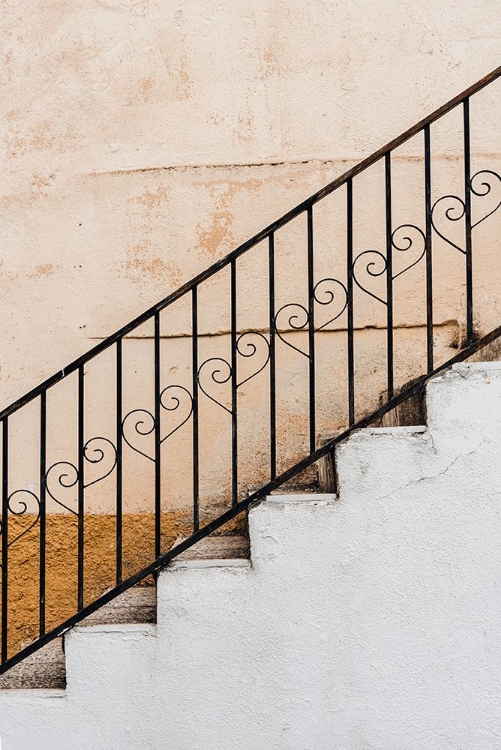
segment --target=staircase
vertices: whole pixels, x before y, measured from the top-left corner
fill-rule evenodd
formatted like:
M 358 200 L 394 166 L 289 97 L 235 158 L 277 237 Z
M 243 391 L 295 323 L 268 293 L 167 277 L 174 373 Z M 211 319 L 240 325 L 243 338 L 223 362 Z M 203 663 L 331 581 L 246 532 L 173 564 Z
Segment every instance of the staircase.
M 420 401 L 427 382 L 431 393 L 461 392 L 459 373 L 466 373 L 468 399 L 479 383 L 497 382 L 496 369 L 457 369 L 451 380 L 443 371 L 498 345 L 501 308 L 497 270 L 501 186 L 496 151 L 486 155 L 479 133 L 499 98 L 500 67 L 327 186 L 0 413 L 0 461 L 2 504 L 0 523 L 0 687 L 6 690 L 35 689 L 66 692 L 43 695 L 34 716 L 75 700 L 75 728 L 84 720 L 75 685 L 87 696 L 96 678 L 92 665 L 109 648 L 124 665 L 137 656 L 146 685 L 157 673 L 146 654 L 149 647 L 176 670 L 176 688 L 186 701 L 194 664 L 202 658 L 194 643 L 183 643 L 169 609 L 186 607 L 187 622 L 203 624 L 204 597 L 216 598 L 219 584 L 238 598 L 241 590 L 258 612 L 271 595 L 258 587 L 260 554 L 274 562 L 292 518 L 304 523 L 294 549 L 301 550 L 316 524 L 348 530 L 337 517 L 350 497 L 374 496 L 385 500 L 396 492 L 388 449 L 401 473 L 411 475 L 425 453 L 431 462 L 431 477 L 441 461 L 429 458 L 431 434 L 436 447 L 455 418 L 447 407 L 445 428 L 436 425 L 438 406 L 428 412 L 430 432 L 356 432 L 372 425 L 401 424 L 406 405 Z M 15 693 L 0 696 L 0 728 L 16 748 L 7 713 L 31 697 Z M 456 151 L 456 171 L 442 170 L 442 123 Z M 322 567 L 305 553 L 288 555 L 287 566 Z M 236 620 L 230 650 L 243 659 L 247 643 L 233 640 L 243 623 Z M 398 165 L 411 154 L 416 169 L 401 179 Z M 260 747 L 263 740 L 241 745 L 233 738 L 210 747 Z M 187 742 L 181 717 L 176 747 L 201 747 Z M 454 452 L 455 437 L 449 433 L 451 467 L 466 454 Z M 304 259 L 302 269 L 291 264 L 291 248 Z M 220 337 L 211 336 L 210 326 L 226 320 Z M 120 655 L 123 641 L 134 645 L 129 656 Z M 169 331 L 180 332 L 181 344 L 173 346 Z M 211 633 L 200 636 L 200 649 L 211 642 Z M 200 724 L 207 727 L 208 716 L 194 710 Z M 250 534 L 252 566 L 245 562 Z M 209 577 L 211 586 L 202 593 L 198 585 Z M 263 534 L 270 540 L 268 552 L 261 548 Z M 311 547 L 317 552 L 327 544 L 319 539 Z M 147 710 L 136 722 L 146 728 Z M 155 627 L 155 590 L 160 617 Z M 224 652 L 215 642 L 211 657 Z M 251 675 L 255 664 L 240 665 Z M 86 640 L 97 641 L 92 655 Z M 102 679 L 112 680 L 109 664 Z M 125 683 L 131 680 L 113 663 Z M 225 618 L 231 599 L 220 610 Z M 172 738 L 178 729 L 165 725 Z M 259 589 L 262 604 L 252 598 Z M 183 696 L 181 672 L 187 679 Z
M 70 630 L 64 637 L 67 690 L 11 690 L 0 694 L 0 737 L 6 750 L 73 748 L 84 750 L 154 748 L 240 750 L 316 750 L 320 748 L 469 748 L 492 750 L 499 742 L 500 592 L 501 479 L 498 466 L 501 441 L 501 363 L 459 364 L 428 383 L 426 397 L 428 426 L 361 429 L 336 448 L 339 494 L 272 494 L 249 511 L 250 552 L 243 538 L 211 538 L 200 543 L 162 569 L 158 577 L 156 623 L 150 622 L 150 609 L 141 624 L 99 619 Z

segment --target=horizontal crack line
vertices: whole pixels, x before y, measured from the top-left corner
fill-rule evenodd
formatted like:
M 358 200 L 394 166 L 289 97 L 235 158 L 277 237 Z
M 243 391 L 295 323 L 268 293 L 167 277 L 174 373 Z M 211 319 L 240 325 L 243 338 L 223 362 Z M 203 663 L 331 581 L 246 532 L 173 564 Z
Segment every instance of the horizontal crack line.
M 179 172 L 197 170 L 223 170 L 243 168 L 259 168 L 289 166 L 320 165 L 324 166 L 357 164 L 363 157 L 363 156 L 323 158 L 319 157 L 296 160 L 277 160 L 250 162 L 218 163 L 185 164 L 141 167 L 128 166 L 107 170 L 95 170 L 89 173 L 88 176 L 96 176 L 159 172 Z M 409 162 L 424 163 L 424 155 L 392 153 L 392 162 Z M 456 161 L 462 157 L 462 151 L 433 155 L 433 160 L 444 161 Z M 498 158 L 500 154 L 487 152 L 471 152 L 475 156 L 481 158 Z
M 232 333 L 228 328 L 222 330 L 207 332 L 198 332 L 198 338 L 214 338 L 228 336 Z M 426 324 L 407 324 L 403 324 L 394 326 L 393 331 L 404 330 L 426 330 Z M 160 334 L 160 339 L 191 339 L 193 335 L 189 332 L 182 332 L 170 334 Z M 260 334 L 269 334 L 269 327 L 263 328 L 241 328 L 237 330 L 237 335 L 253 333 Z M 459 333 L 460 326 L 458 322 L 454 320 L 450 320 L 437 323 L 433 326 L 434 330 L 452 327 L 456 328 Z M 352 331 L 357 332 L 369 331 L 373 330 L 385 332 L 387 327 L 374 324 L 373 325 L 354 327 Z M 318 335 L 325 334 L 342 334 L 347 335 L 349 329 L 345 328 L 337 328 L 335 329 L 324 329 L 314 332 Z M 306 326 L 303 331 L 291 328 L 279 328 L 275 333 L 286 334 L 298 334 L 308 335 L 308 330 Z M 130 340 L 147 340 L 155 338 L 152 334 L 147 333 L 143 335 L 128 335 L 123 338 Z M 106 336 L 88 336 L 89 340 L 105 340 Z

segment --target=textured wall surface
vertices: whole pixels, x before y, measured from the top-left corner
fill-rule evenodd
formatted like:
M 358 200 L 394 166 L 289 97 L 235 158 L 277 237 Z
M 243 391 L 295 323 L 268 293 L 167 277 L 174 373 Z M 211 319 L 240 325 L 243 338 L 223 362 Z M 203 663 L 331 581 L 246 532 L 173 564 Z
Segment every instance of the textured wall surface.
M 161 574 L 158 584 L 158 626 L 106 626 L 73 630 L 66 638 L 68 692 L 0 694 L 0 732 L 3 750 L 74 748 L 81 750 L 132 749 L 297 750 L 425 750 L 496 750 L 501 732 L 499 675 L 501 667 L 500 596 L 501 477 L 498 458 L 501 445 L 501 364 L 459 366 L 429 384 L 427 393 L 428 427 L 362 430 L 338 449 L 339 498 L 276 496 L 250 511 L 251 562 L 179 563 Z
M 320 0 L 197 1 L 121 0 L 4 0 L 0 19 L 2 64 L 0 212 L 1 340 L 0 402 L 3 406 L 117 328 L 316 189 L 498 65 L 501 24 L 496 0 L 449 0 L 416 4 L 403 0 L 354 1 Z M 492 144 L 482 142 L 482 151 L 493 152 Z
M 333 0 L 233 2 L 161 2 L 157 0 L 83 0 L 20 2 L 5 1 L 0 18 L 3 57 L 0 147 L 2 166 L 0 181 L 0 335 L 4 344 L 0 366 L 0 406 L 4 406 L 223 255 L 275 218 L 497 65 L 501 24 L 494 0 L 412 4 L 401 0 L 342 3 Z M 357 401 L 360 413 L 376 408 L 385 383 L 384 305 L 357 289 L 355 302 Z M 396 385 L 421 373 L 425 362 L 424 263 L 395 281 Z M 462 254 L 437 237 L 434 247 L 436 359 L 454 354 L 464 327 L 464 260 Z M 280 344 L 279 415 L 280 466 L 284 469 L 307 451 L 306 359 Z M 318 366 L 318 435 L 328 434 L 346 424 L 346 313 L 324 332 Z M 228 502 L 231 425 L 225 412 L 203 397 L 202 495 L 207 503 Z M 486 329 L 499 322 L 499 296 L 493 273 L 501 222 L 497 214 L 475 230 L 476 325 Z M 394 155 L 393 222 L 423 224 L 422 143 L 419 138 Z M 303 220 L 277 234 L 277 306 L 305 301 L 306 238 Z M 327 201 L 315 210 L 316 275 L 345 278 L 344 192 L 339 201 Z M 383 174 L 378 164 L 355 185 L 355 252 L 384 246 Z M 152 326 L 144 326 L 124 347 L 124 410 L 153 407 Z M 190 315 L 181 305 L 167 311 L 162 320 L 162 388 L 173 382 L 191 388 Z M 201 342 L 200 359 L 229 356 L 228 273 L 218 283 L 204 285 L 199 303 Z M 104 356 L 86 372 L 86 438 L 101 434 L 114 439 L 114 362 Z M 51 391 L 48 403 L 48 460 L 76 462 L 75 378 Z M 260 248 L 239 265 L 238 328 L 267 330 L 266 257 Z M 472 169 L 498 168 L 500 148 L 497 108 L 501 83 L 472 101 Z M 38 489 L 38 406 L 11 420 L 11 487 Z M 459 119 L 453 115 L 433 131 L 433 197 L 460 190 L 463 181 Z M 191 501 L 190 424 L 170 439 L 165 464 L 177 469 L 163 477 L 171 509 L 186 510 Z M 240 435 L 242 446 L 268 432 L 267 370 L 240 391 Z M 127 512 L 149 509 L 152 481 L 149 462 L 128 449 Z M 241 493 L 267 477 L 266 439 L 241 452 Z M 113 512 L 113 476 L 86 493 L 88 511 Z M 496 205 L 498 185 L 488 198 L 473 196 L 474 220 Z M 228 406 L 229 383 L 210 394 Z M 371 293 L 380 294 L 385 278 L 369 278 Z M 304 348 L 305 334 L 289 331 L 289 340 Z M 395 251 L 396 273 L 409 257 Z M 152 446 L 139 435 L 140 450 L 151 455 Z M 49 513 L 63 508 L 51 501 Z
M 342 3 L 337 0 L 196 0 L 3 0 L 0 4 L 0 152 L 2 168 L 0 174 L 0 409 L 70 361 L 452 96 L 498 65 L 501 24 L 495 0 L 446 0 L 443 4 L 387 0 Z M 30 638 L 37 615 L 40 525 L 36 518 L 40 487 L 38 402 L 33 402 L 10 419 L 9 491 L 15 493 L 10 516 L 9 626 L 15 642 Z M 193 513 L 193 443 L 187 391 L 193 388 L 190 309 L 181 303 L 165 312 L 161 321 L 161 388 L 176 386 L 162 413 L 162 512 L 166 518 L 165 545 Z M 74 375 L 50 391 L 47 403 L 47 465 L 57 465 L 48 478 L 48 514 L 60 514 L 48 524 L 49 609 L 56 622 L 74 607 L 75 513 L 78 504 L 76 382 Z M 111 443 L 97 442 L 85 463 L 85 563 L 87 596 L 107 588 L 113 573 L 117 475 Z M 152 556 L 151 533 L 154 482 L 152 418 L 142 411 L 143 423 L 128 419 L 123 455 L 125 528 L 135 529 L 125 541 L 127 569 L 136 570 Z M 278 341 L 276 394 L 278 470 L 283 470 L 308 453 L 307 333 L 295 331 L 281 318 L 288 345 Z M 221 406 L 200 394 L 200 513 L 204 519 L 229 507 L 232 426 L 230 382 L 212 382 L 207 368 L 200 382 Z M 385 306 L 357 287 L 354 300 L 357 416 L 375 409 L 386 386 Z M 239 493 L 241 497 L 269 479 L 269 367 L 239 389 Z M 317 336 L 317 437 L 319 441 L 348 423 L 346 312 Z M 395 384 L 399 386 L 423 371 L 426 362 L 424 262 L 395 279 Z M 464 333 L 464 255 L 435 235 L 435 359 L 454 356 Z M 500 323 L 501 303 L 496 273 L 501 222 L 500 211 L 474 230 L 475 324 L 482 331 Z M 115 442 L 115 363 L 110 352 L 85 369 L 85 441 L 100 436 Z M 393 222 L 424 225 L 422 142 L 416 138 L 393 155 Z M 276 307 L 306 301 L 306 237 L 303 217 L 276 235 Z M 345 278 L 345 193 L 315 207 L 315 277 Z M 200 361 L 230 357 L 229 274 L 200 288 Z M 501 173 L 500 82 L 471 101 L 472 171 L 491 167 Z M 152 325 L 125 341 L 123 411 L 154 410 Z M 263 245 L 238 264 L 237 328 L 267 332 L 267 256 Z M 384 248 L 385 235 L 381 164 L 355 183 L 354 249 Z M 463 190 L 460 120 L 455 114 L 433 130 L 433 197 Z M 494 207 L 501 193 L 495 180 L 490 196 L 473 195 L 474 222 Z M 238 357 L 239 382 L 259 369 L 267 353 L 262 347 L 255 358 Z M 384 295 L 385 278 L 364 276 L 371 294 Z M 462 222 L 448 222 L 455 242 L 462 246 Z M 397 274 L 409 261 L 409 254 L 394 251 Z M 328 320 L 333 308 L 317 306 L 317 325 Z M 14 543 L 15 537 L 33 523 L 31 531 Z

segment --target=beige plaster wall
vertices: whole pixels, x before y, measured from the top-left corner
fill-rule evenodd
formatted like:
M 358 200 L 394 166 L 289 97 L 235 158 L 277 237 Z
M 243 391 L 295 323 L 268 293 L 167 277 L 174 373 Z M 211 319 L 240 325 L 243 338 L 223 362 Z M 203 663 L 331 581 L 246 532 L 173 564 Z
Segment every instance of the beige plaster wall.
M 499 64 L 500 17 L 494 0 L 338 2 L 331 0 L 286 0 L 167 2 L 159 0 L 4 0 L 0 5 L 2 57 L 0 220 L 0 335 L 3 342 L 0 376 L 0 404 L 4 406 L 223 255 L 285 211 Z M 443 243 L 437 243 L 436 347 L 440 357 L 456 350 L 464 323 L 463 259 Z M 396 365 L 399 382 L 405 382 L 424 361 L 423 265 L 401 278 L 395 310 L 400 347 Z M 384 388 L 384 333 L 372 328 L 384 325 L 384 308 L 361 294 L 357 301 L 359 405 L 368 409 Z M 346 319 L 342 318 L 328 329 L 335 357 L 319 365 L 319 434 L 340 427 L 345 417 Z M 284 350 L 280 438 L 284 466 L 304 450 L 304 358 Z M 226 495 L 230 427 L 222 410 L 207 404 L 203 451 L 205 499 L 221 501 Z M 418 139 L 395 154 L 395 221 L 422 223 L 423 167 Z M 304 302 L 305 226 L 299 222 L 277 234 L 278 303 Z M 343 275 L 345 196 L 340 194 L 316 209 L 317 273 Z M 356 249 L 379 248 L 384 240 L 381 170 L 378 166 L 356 184 Z M 499 165 L 499 86 L 483 94 L 472 109 L 474 168 Z M 162 317 L 162 350 L 170 361 L 163 384 L 189 384 L 189 310 L 181 304 Z M 263 247 L 242 264 L 239 327 L 266 329 L 266 255 Z M 459 122 L 452 117 L 434 131 L 434 196 L 461 189 Z M 206 357 L 228 352 L 227 277 L 201 293 L 201 321 Z M 53 397 L 50 428 L 51 460 L 75 460 L 74 384 L 68 383 Z M 151 370 L 151 329 L 144 329 L 128 346 L 130 378 L 126 408 L 151 408 Z M 478 232 L 478 274 L 485 303 L 481 324 L 496 322 L 499 308 L 492 268 L 500 226 L 495 217 Z M 13 487 L 37 482 L 35 406 L 19 418 L 17 455 L 12 461 Z M 102 376 L 89 393 L 88 434 L 109 434 L 113 424 L 113 362 L 103 357 Z M 178 432 L 172 453 L 169 500 L 177 507 L 185 507 L 192 489 L 185 484 L 190 473 L 190 432 Z M 241 440 L 264 433 L 267 415 L 267 382 L 262 374 L 241 394 L 250 405 L 241 425 Z M 137 453 L 131 459 L 131 511 L 144 509 L 152 481 Z M 267 447 L 264 437 L 242 469 L 242 487 L 253 486 L 260 477 Z M 113 488 L 101 484 L 89 502 L 95 511 L 110 510 Z M 303 334 L 288 333 L 300 347 Z

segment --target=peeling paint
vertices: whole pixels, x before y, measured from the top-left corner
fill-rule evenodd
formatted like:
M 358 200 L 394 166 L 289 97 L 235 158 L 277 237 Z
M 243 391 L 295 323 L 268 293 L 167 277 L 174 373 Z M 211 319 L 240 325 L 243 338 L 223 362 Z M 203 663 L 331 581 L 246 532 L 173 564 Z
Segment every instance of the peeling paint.
M 28 276 L 30 278 L 39 278 L 51 276 L 54 272 L 54 266 L 50 262 L 45 264 L 37 265 L 34 272 Z
M 235 238 L 230 229 L 234 216 L 229 210 L 220 209 L 213 212 L 210 219 L 210 223 L 208 227 L 203 227 L 200 223 L 197 228 L 198 243 L 197 248 L 205 255 L 213 256 L 235 244 Z
M 166 186 L 160 185 L 154 190 L 145 189 L 141 195 L 134 199 L 138 203 L 144 206 L 147 212 L 151 212 L 155 208 L 159 208 L 161 204 L 169 199 L 171 190 Z
M 127 259 L 123 265 L 125 276 L 132 282 L 144 286 L 151 284 L 151 282 L 161 283 L 166 289 L 178 286 L 181 281 L 182 275 L 181 271 L 174 261 L 167 262 L 161 258 L 153 255 L 150 242 L 146 239 L 141 243 L 137 244 L 127 252 Z

